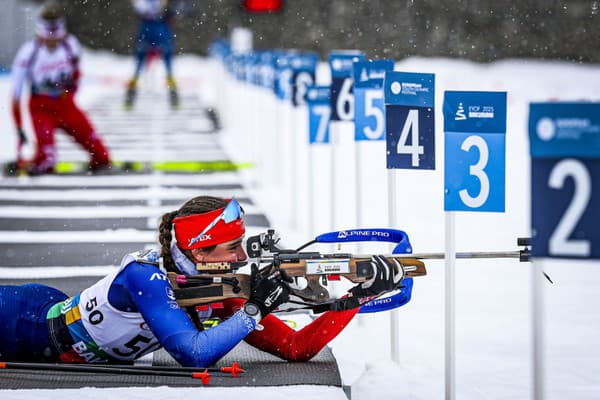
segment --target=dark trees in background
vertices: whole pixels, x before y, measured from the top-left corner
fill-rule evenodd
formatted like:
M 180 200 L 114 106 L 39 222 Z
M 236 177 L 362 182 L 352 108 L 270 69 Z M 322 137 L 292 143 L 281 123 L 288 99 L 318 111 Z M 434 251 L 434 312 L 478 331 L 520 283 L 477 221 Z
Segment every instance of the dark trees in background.
M 352 48 L 363 50 L 369 57 L 377 58 L 386 57 L 397 59 L 413 55 L 459 57 L 482 61 L 519 57 L 551 58 L 567 60 L 600 62 L 599 40 L 600 36 L 600 1 L 582 0 L 561 1 L 547 0 L 284 0 L 283 10 L 276 14 L 249 14 L 243 9 L 241 0 L 175 0 L 184 5 L 183 11 L 175 23 L 176 41 L 179 52 L 205 54 L 208 44 L 213 37 L 227 37 L 234 26 L 249 27 L 254 33 L 254 47 L 259 48 L 295 48 L 318 51 L 324 58 L 331 49 Z M 70 29 L 77 34 L 83 43 L 92 48 L 102 48 L 120 53 L 130 53 L 138 22 L 127 0 L 63 0 Z

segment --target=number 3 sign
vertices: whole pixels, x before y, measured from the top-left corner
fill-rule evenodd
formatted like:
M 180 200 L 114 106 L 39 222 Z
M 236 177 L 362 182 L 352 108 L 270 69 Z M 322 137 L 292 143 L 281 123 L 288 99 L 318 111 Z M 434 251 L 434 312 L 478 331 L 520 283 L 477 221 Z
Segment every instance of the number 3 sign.
M 600 231 L 597 226 L 600 216 L 600 103 L 538 103 L 530 105 L 529 127 L 530 147 L 532 159 L 531 195 L 532 205 L 532 256 L 538 257 L 589 258 L 600 259 Z
M 505 212 L 505 144 L 506 122 L 506 92 L 464 92 L 446 91 L 444 98 L 445 164 L 445 211 L 486 211 Z

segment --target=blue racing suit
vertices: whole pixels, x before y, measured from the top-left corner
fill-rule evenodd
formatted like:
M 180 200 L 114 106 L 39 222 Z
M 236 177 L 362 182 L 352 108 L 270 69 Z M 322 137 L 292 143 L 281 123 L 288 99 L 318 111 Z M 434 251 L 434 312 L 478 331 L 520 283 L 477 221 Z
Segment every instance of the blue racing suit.
M 207 367 L 217 361 L 254 330 L 257 322 L 241 310 L 234 313 L 229 319 L 206 331 L 199 331 L 187 315 L 176 303 L 172 288 L 166 276 L 154 262 L 158 257 L 158 252 L 154 250 L 125 256 L 119 270 L 69 299 L 58 290 L 42 285 L 0 286 L 0 359 L 5 361 L 20 359 L 45 361 L 57 358 L 64 362 L 130 362 L 162 346 L 183 366 Z

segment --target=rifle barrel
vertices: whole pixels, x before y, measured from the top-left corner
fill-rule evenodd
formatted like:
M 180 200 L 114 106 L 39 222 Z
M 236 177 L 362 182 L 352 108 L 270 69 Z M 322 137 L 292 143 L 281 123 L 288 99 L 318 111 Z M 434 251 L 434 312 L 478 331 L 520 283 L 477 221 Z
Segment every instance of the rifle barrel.
M 489 259 L 512 258 L 520 259 L 521 255 L 520 251 L 503 251 L 499 252 L 456 252 L 456 259 Z M 406 258 L 427 259 L 445 259 L 445 253 L 435 252 L 433 253 L 424 253 L 402 254 L 388 254 L 384 257 Z M 355 255 L 354 258 L 370 258 L 372 255 Z
M 514 251 L 486 251 L 456 252 L 456 259 L 501 259 L 508 258 L 523 259 L 524 250 L 516 250 Z M 385 257 L 420 259 L 445 259 L 445 253 L 439 252 L 434 252 L 430 253 L 395 254 L 384 254 Z M 371 258 L 373 254 L 360 254 L 356 255 L 343 253 L 345 254 L 321 254 L 320 257 L 310 257 L 312 256 L 297 257 L 300 259 L 316 259 L 320 258 L 325 259 L 354 258 Z M 269 262 L 273 261 L 274 257 L 270 256 L 260 258 L 262 262 Z

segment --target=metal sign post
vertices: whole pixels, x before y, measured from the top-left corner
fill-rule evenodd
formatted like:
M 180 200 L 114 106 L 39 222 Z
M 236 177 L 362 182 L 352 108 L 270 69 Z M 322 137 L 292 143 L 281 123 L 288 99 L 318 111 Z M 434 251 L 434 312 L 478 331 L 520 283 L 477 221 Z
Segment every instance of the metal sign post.
M 543 292 L 537 273 L 542 267 L 542 258 L 600 259 L 600 234 L 596 226 L 600 216 L 600 103 L 535 103 L 530 105 L 529 126 L 530 148 L 532 160 L 531 177 L 532 255 L 534 261 L 532 285 L 533 303 L 533 399 L 542 400 L 545 394 Z
M 341 140 L 341 136 L 343 129 L 341 122 L 354 122 L 354 103 L 352 71 L 354 62 L 364 60 L 365 56 L 362 52 L 355 50 L 338 50 L 330 53 L 329 58 L 329 63 L 331 74 L 330 98 L 331 112 L 331 125 L 330 129 L 331 139 L 331 172 L 332 176 L 331 193 L 331 229 L 335 230 L 337 223 L 335 216 L 336 212 L 336 186 L 335 175 L 337 159 L 336 154 L 336 145 Z
M 395 227 L 397 223 L 397 202 L 396 173 L 395 169 L 433 169 L 435 157 L 434 136 L 434 84 L 435 78 L 433 74 L 404 73 L 386 70 L 384 74 L 384 82 L 383 86 L 385 110 L 386 165 L 389 171 L 388 176 L 388 216 L 390 227 Z M 398 317 L 397 312 L 391 312 L 390 321 L 391 359 L 397 362 L 400 360 Z
M 455 399 L 455 272 L 457 256 L 455 246 L 456 240 L 455 211 L 481 211 L 504 212 L 505 206 L 505 145 L 506 123 L 506 92 L 460 92 L 446 91 L 444 97 L 445 164 L 444 169 L 444 209 L 446 213 L 445 241 L 446 245 L 445 269 L 445 337 L 446 399 Z

